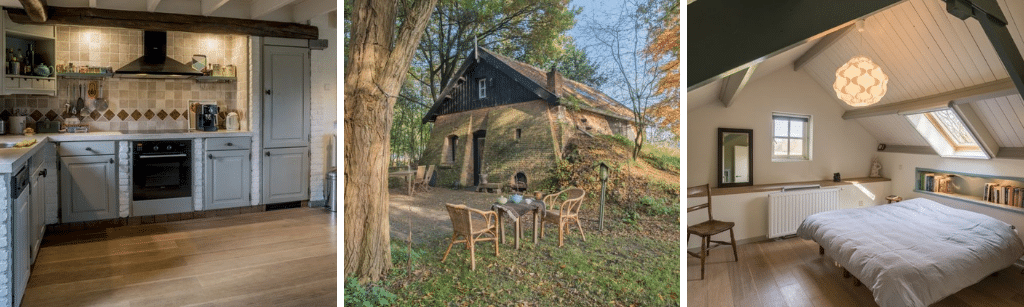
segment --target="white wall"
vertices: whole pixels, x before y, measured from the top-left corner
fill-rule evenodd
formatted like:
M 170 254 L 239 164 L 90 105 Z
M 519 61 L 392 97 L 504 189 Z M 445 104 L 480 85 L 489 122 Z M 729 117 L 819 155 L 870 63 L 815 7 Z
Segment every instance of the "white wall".
M 324 200 L 323 187 L 326 171 L 330 168 L 329 146 L 334 146 L 330 141 L 332 135 L 336 134 L 337 108 L 337 61 L 338 57 L 337 22 L 336 11 L 315 17 L 310 20 L 311 25 L 319 27 L 319 38 L 328 40 L 328 48 L 321 50 L 311 50 L 311 125 L 310 200 L 315 202 Z
M 732 128 L 753 129 L 753 163 L 753 184 L 761 184 L 806 181 L 831 180 L 833 173 L 840 172 L 843 178 L 866 177 L 870 167 L 870 161 L 875 152 L 877 142 L 857 121 L 841 119 L 844 109 L 839 106 L 833 93 L 827 92 L 805 73 L 784 67 L 751 82 L 740 93 L 731 107 L 726 108 L 720 103 L 710 103 L 687 111 L 687 185 L 692 186 L 707 183 L 716 186 L 717 128 Z M 773 111 L 808 115 L 812 115 L 812 160 L 800 162 L 771 162 L 771 115 Z
M 890 153 L 879 153 L 883 169 L 882 173 L 884 177 L 892 178 L 892 194 L 900 195 L 905 199 L 924 197 L 949 206 L 956 208 L 985 214 L 1015 226 L 1019 231 L 1024 231 L 1024 213 L 940 197 L 927 195 L 913 192 L 915 183 L 915 171 L 916 167 L 976 174 L 1013 177 L 1024 177 L 1024 161 L 1011 159 L 993 159 L 989 160 L 942 158 L 936 155 Z

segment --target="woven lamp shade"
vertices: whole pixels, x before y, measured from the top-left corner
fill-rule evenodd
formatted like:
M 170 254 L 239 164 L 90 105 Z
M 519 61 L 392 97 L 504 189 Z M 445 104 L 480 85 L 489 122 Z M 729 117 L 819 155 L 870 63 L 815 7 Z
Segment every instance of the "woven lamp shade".
M 869 58 L 862 56 L 855 56 L 842 66 L 836 72 L 836 80 L 833 86 L 838 98 L 850 105 L 857 107 L 870 105 L 878 102 L 887 93 L 887 88 L 888 76 L 883 73 L 881 67 L 872 62 Z

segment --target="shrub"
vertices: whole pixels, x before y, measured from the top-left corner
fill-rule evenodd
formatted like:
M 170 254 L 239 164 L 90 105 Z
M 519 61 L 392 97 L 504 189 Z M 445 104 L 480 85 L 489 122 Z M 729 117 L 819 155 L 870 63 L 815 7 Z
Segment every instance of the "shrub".
M 397 296 L 383 288 L 375 285 L 361 286 L 355 278 L 347 277 L 345 284 L 344 304 L 347 306 L 363 306 L 367 307 L 378 306 L 389 306 L 397 302 Z
M 672 205 L 673 203 L 671 199 L 661 198 L 657 198 L 645 195 L 646 196 L 641 197 L 640 202 L 644 210 L 648 215 L 655 216 L 668 215 L 674 213 L 676 209 L 676 206 Z
M 616 134 L 612 135 L 600 135 L 599 137 L 605 138 L 612 141 L 617 144 L 626 148 L 632 149 L 634 145 L 634 141 L 624 136 Z

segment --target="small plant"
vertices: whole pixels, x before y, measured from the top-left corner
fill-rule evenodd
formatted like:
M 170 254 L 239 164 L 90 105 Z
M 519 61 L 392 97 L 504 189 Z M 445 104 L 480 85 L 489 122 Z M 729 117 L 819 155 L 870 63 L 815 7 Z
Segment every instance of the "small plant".
M 657 198 L 646 195 L 640 198 L 640 202 L 645 211 L 649 215 L 654 216 L 658 216 L 667 215 L 673 213 L 675 210 L 674 206 L 667 205 L 671 200 L 664 198 Z
M 352 277 L 346 277 L 344 304 L 347 306 L 363 306 L 367 307 L 378 306 L 389 306 L 396 303 L 398 298 L 395 294 L 391 293 L 385 289 L 374 285 L 364 286 L 360 285 L 356 279 Z
M 612 134 L 614 135 L 602 135 L 600 136 L 620 145 L 621 146 L 628 148 L 633 148 L 634 144 L 633 140 L 631 140 L 628 138 L 624 136 L 616 134 Z

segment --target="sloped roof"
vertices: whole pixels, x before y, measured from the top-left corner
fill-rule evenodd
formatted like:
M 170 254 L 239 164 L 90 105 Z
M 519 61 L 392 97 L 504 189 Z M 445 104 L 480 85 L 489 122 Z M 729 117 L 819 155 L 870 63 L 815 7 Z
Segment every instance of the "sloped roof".
M 574 80 L 562 77 L 563 82 L 559 90 L 560 93 L 559 98 L 569 95 L 576 97 L 588 106 L 596 110 L 591 111 L 604 111 L 612 113 L 607 115 L 617 115 L 632 121 L 633 115 L 631 110 L 617 101 L 605 94 L 589 86 Z M 534 66 L 503 56 L 485 48 L 481 48 L 482 51 L 490 54 L 524 76 L 530 79 L 543 87 L 547 85 L 547 72 Z
M 562 77 L 562 85 L 559 89 L 560 95 L 555 95 L 546 88 L 547 80 L 547 72 L 539 68 L 507 57 L 484 48 L 480 48 L 480 61 L 496 60 L 495 66 L 507 74 L 518 74 L 527 78 L 531 84 L 522 84 L 542 98 L 555 105 L 562 103 L 560 98 L 572 96 L 585 104 L 579 108 L 588 111 L 629 121 L 633 121 L 633 114 L 630 109 L 605 94 L 582 83 Z M 460 68 L 445 87 L 423 119 L 424 124 L 436 118 L 436 112 L 444 101 L 447 94 L 455 84 L 456 80 L 467 71 L 470 66 L 475 65 L 474 60 L 475 56 L 472 50 Z

